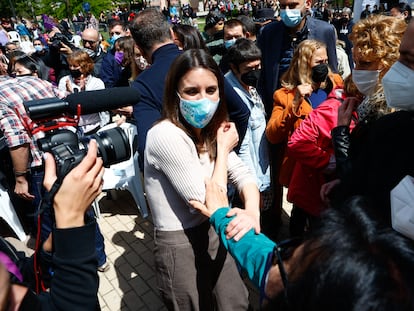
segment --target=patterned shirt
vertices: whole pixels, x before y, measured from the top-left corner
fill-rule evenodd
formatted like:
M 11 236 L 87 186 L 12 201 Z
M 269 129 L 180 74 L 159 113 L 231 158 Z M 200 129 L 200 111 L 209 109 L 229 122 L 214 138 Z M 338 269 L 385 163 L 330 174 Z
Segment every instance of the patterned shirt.
M 13 78 L 5 76 L 0 76 L 0 129 L 3 133 L 6 139 L 7 146 L 10 148 L 29 144 L 30 148 L 30 167 L 42 166 L 42 157 L 36 143 L 36 139 L 41 137 L 42 133 L 35 137 L 31 136 L 27 129 L 31 126 L 32 121 L 27 114 L 23 104 L 24 101 L 56 97 L 62 98 L 66 97 L 66 93 L 61 91 L 48 82 L 31 76 Z

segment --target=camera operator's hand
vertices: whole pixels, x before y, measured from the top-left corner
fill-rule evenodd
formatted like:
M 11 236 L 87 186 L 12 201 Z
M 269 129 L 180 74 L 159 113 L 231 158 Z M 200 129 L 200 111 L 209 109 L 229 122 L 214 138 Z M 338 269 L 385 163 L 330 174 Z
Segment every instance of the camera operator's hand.
M 65 45 L 65 44 L 61 42 L 61 45 L 59 51 L 60 53 L 65 55 L 69 55 L 73 53 L 72 49 L 67 45 Z
M 104 171 L 102 159 L 97 157 L 97 143 L 93 139 L 89 144 L 87 154 L 77 167 L 76 167 L 64 178 L 61 186 L 54 197 L 54 205 L 56 224 L 56 228 L 66 228 L 79 227 L 84 225 L 84 215 L 86 211 L 90 206 L 94 199 L 101 193 L 103 182 L 103 177 Z M 45 171 L 44 186 L 49 192 L 56 179 L 56 167 L 55 160 L 51 154 L 46 154 L 45 159 Z

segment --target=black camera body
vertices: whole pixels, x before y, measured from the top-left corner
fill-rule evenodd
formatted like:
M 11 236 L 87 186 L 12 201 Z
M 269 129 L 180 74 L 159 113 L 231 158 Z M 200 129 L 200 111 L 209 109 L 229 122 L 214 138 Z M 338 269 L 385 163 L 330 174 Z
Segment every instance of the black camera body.
M 118 127 L 108 129 L 92 135 L 79 138 L 77 134 L 67 129 L 59 129 L 48 133 L 44 138 L 38 139 L 37 144 L 42 151 L 51 153 L 54 157 L 57 167 L 57 176 L 63 179 L 68 173 L 80 163 L 87 153 L 87 147 L 90 140 L 95 139 L 98 146 L 98 156 L 102 158 L 104 167 L 124 161 L 130 158 L 131 152 L 128 138 L 124 131 Z
M 57 32 L 51 39 L 50 43 L 50 47 L 56 49 L 58 49 L 62 47 L 62 43 L 68 46 L 72 49 L 76 48 L 75 47 L 72 43 L 67 36 L 61 33 Z

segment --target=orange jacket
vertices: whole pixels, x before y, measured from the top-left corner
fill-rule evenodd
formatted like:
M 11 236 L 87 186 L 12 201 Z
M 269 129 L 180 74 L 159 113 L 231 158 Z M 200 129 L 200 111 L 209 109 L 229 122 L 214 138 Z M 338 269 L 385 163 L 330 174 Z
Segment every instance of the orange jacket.
M 283 144 L 285 149 L 288 141 L 293 132 L 308 115 L 312 111 L 312 107 L 306 99 L 302 100 L 296 114 L 292 111 L 296 88 L 292 90 L 289 90 L 283 87 L 277 90 L 276 90 L 273 96 L 273 108 L 271 116 L 266 127 L 266 136 L 270 143 L 275 144 Z M 289 186 L 290 178 L 294 165 L 294 160 L 292 160 L 287 157 L 285 152 L 282 162 L 279 174 L 279 180 L 282 185 Z M 339 74 L 330 74 L 330 77 L 333 83 L 333 89 L 337 86 L 343 86 L 343 81 Z

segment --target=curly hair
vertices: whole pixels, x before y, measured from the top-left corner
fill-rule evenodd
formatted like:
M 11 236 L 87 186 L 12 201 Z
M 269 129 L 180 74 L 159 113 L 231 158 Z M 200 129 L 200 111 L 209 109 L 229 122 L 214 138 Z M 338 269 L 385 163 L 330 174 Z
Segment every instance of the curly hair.
M 326 45 L 322 42 L 313 39 L 309 39 L 301 42 L 298 46 L 293 55 L 290 65 L 288 69 L 281 78 L 281 85 L 286 88 L 290 90 L 294 89 L 298 85 L 306 83 L 312 84 L 312 69 L 311 62 L 313 54 L 319 49 L 323 48 L 326 49 Z
M 371 62 L 380 61 L 383 68 L 380 74 L 380 80 L 385 75 L 394 62 L 398 60 L 399 56 L 399 48 L 402 37 L 406 29 L 406 23 L 401 19 L 380 15 L 373 15 L 365 19 L 362 19 L 353 26 L 352 32 L 349 37 L 353 44 L 353 48 L 358 50 L 359 53 L 364 62 Z
M 94 62 L 87 52 L 82 50 L 76 50 L 66 58 L 70 66 L 72 64 L 79 66 L 81 71 L 83 75 L 88 75 L 92 73 L 94 68 Z

